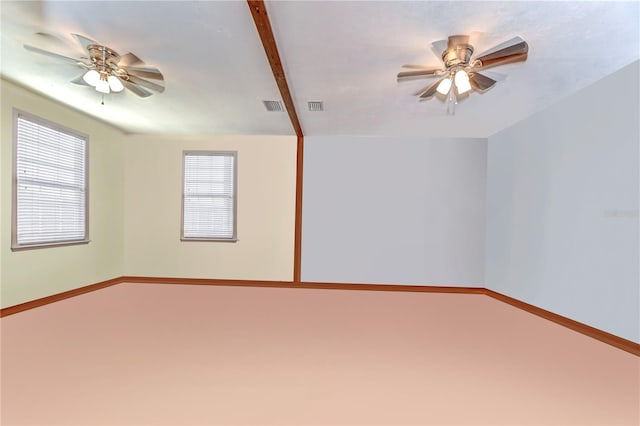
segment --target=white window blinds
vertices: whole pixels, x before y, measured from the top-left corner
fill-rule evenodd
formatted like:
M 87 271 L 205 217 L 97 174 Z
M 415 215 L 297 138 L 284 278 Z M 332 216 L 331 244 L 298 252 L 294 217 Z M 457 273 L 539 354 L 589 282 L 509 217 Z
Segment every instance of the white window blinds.
M 184 152 L 183 216 L 182 238 L 186 240 L 192 239 L 199 240 L 227 240 L 234 241 L 236 237 L 236 222 L 235 218 L 236 202 L 236 152 Z
M 88 237 L 86 216 L 87 198 L 86 182 L 87 138 L 59 128 L 53 124 L 22 113 L 17 113 L 15 127 L 14 225 L 12 243 L 13 248 L 86 241 Z

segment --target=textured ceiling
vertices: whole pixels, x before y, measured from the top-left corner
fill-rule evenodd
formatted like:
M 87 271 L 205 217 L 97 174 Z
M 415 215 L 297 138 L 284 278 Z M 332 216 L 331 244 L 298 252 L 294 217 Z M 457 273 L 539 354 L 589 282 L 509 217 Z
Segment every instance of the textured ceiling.
M 548 106 L 628 64 L 639 57 L 638 3 L 588 2 L 400 2 L 284 2 L 269 3 L 272 23 L 294 99 L 324 99 L 327 112 L 323 115 L 299 110 L 305 134 L 364 134 L 462 136 L 488 136 Z M 484 94 L 474 93 L 458 105 L 455 116 L 447 116 L 444 102 L 437 99 L 420 102 L 412 94 L 432 80 L 397 83 L 394 78 L 402 64 L 413 63 L 440 65 L 441 61 L 430 49 L 432 41 L 443 39 L 451 34 L 484 33 L 476 45 L 476 52 L 480 53 L 519 34 L 529 43 L 530 50 L 527 62 L 497 67 L 491 70 L 506 75 L 506 79 Z M 614 102 L 613 98 L 596 102 Z
M 269 15 L 294 101 L 305 135 L 349 134 L 366 135 L 488 136 L 550 105 L 640 58 L 639 2 L 605 2 L 385 1 L 266 1 Z M 130 132 L 161 134 L 294 134 L 286 113 L 266 112 L 261 100 L 281 98 L 245 1 L 175 2 L 1 2 L 2 59 L 0 71 L 4 77 L 51 97 Z M 507 77 L 485 94 L 474 93 L 458 105 L 455 116 L 446 115 L 444 103 L 438 99 L 421 102 L 411 95 L 430 80 L 396 83 L 395 76 L 403 63 L 441 64 L 430 48 L 431 42 L 455 33 L 481 32 L 475 46 L 477 54 L 518 34 L 531 45 L 527 62 L 502 66 L 491 70 Z M 143 100 L 130 93 L 108 95 L 103 106 L 95 90 L 67 83 L 83 71 L 22 49 L 24 42 L 72 56 L 79 53 L 68 34 L 81 33 L 126 54 L 129 50 L 164 72 L 167 91 Z M 66 36 L 69 45 L 54 43 L 33 33 L 40 31 Z M 324 100 L 324 112 L 307 112 L 307 100 Z M 613 97 L 593 102 L 616 102 Z
M 3 0 L 1 4 L 2 22 L 2 74 L 9 79 L 133 133 L 176 134 L 289 134 L 293 131 L 286 113 L 267 112 L 261 101 L 281 98 L 246 2 L 116 1 L 107 2 L 87 1 L 8 2 Z M 100 94 L 91 88 L 75 85 L 68 82 L 83 73 L 82 69 L 22 49 L 25 43 L 77 57 L 83 53 L 71 37 L 71 32 L 84 35 L 112 48 L 121 54 L 132 51 L 148 64 L 160 68 L 165 78 L 166 92 L 142 99 L 126 91 L 106 96 L 104 106 L 100 104 Z M 68 40 L 68 46 L 50 42 L 45 37 L 34 35 L 39 31 L 58 34 Z

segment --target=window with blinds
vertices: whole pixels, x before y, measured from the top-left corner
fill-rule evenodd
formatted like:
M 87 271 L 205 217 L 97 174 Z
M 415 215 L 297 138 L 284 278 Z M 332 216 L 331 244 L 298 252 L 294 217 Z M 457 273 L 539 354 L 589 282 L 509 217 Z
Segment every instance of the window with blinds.
M 236 152 L 189 151 L 184 153 L 184 159 L 182 229 L 182 240 L 191 240 L 236 241 Z
M 13 249 L 80 243 L 88 242 L 87 205 L 87 137 L 37 117 L 22 112 L 14 111 L 14 169 L 12 245 Z

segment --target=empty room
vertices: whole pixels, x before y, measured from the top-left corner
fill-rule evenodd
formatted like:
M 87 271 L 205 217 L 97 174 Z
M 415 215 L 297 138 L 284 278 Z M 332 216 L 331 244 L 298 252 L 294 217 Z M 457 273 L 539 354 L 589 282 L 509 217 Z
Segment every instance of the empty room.
M 0 344 L 0 424 L 13 425 L 640 425 L 640 5 L 637 1 L 5 1 L 0 1 Z

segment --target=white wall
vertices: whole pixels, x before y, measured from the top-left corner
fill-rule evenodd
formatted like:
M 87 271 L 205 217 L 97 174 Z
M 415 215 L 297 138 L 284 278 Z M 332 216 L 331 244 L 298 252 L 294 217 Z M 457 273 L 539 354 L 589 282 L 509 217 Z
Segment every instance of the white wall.
M 1 144 L 0 227 L 2 231 L 0 242 L 0 280 L 2 300 L 1 307 L 6 307 L 117 277 L 122 275 L 123 219 L 123 134 L 115 129 L 59 104 L 1 79 Z M 11 215 L 13 128 L 13 108 L 19 109 L 89 135 L 89 236 L 90 244 L 16 251 L 11 252 Z
M 337 136 L 333 137 L 305 137 L 305 150 L 303 198 L 302 281 L 325 282 L 460 286 L 483 286 L 486 143 L 486 139 L 441 139 Z
M 296 140 L 295 136 L 244 136 L 176 137 L 131 136 L 127 140 L 125 152 L 125 275 L 144 276 L 260 280 L 292 280 L 295 206 Z M 237 221 L 238 243 L 222 242 L 180 241 L 182 181 L 182 154 L 184 150 L 220 150 L 237 151 L 238 189 L 238 216 Z
M 491 289 L 636 342 L 640 341 L 639 217 L 639 64 L 635 63 L 549 108 L 489 138 L 488 164 L 486 282 Z

